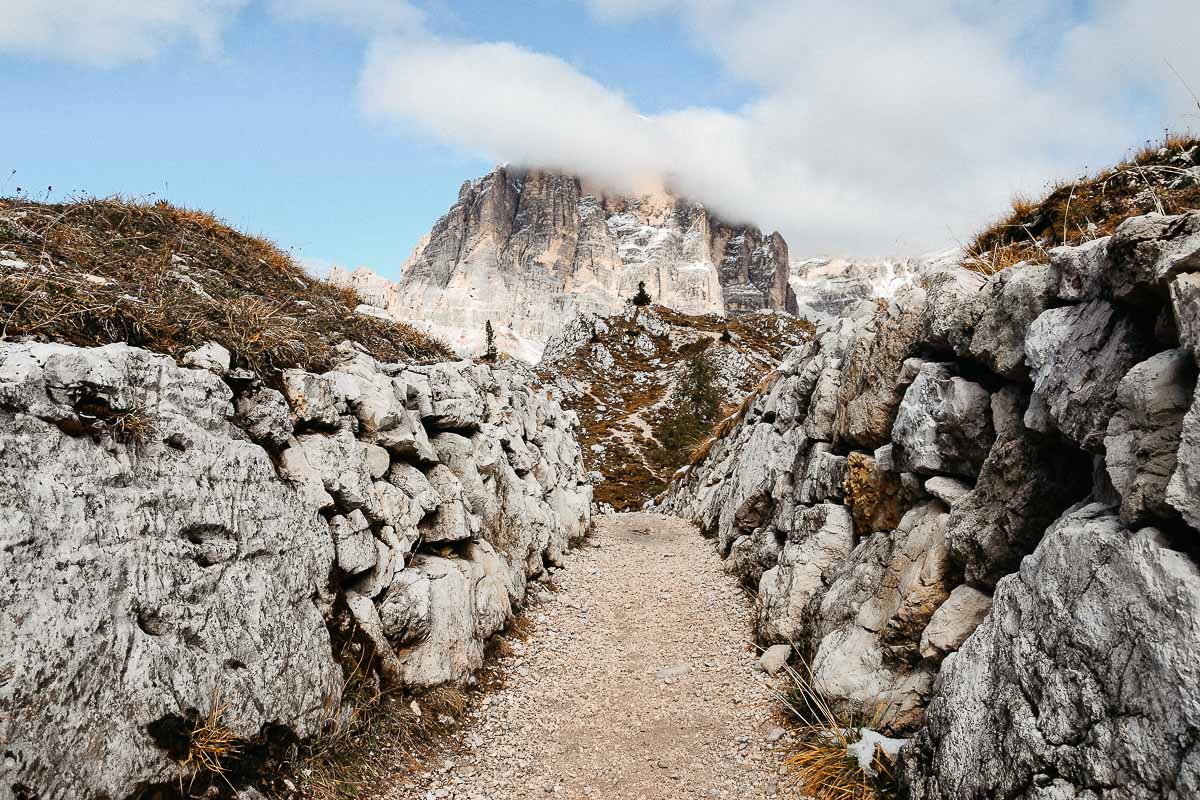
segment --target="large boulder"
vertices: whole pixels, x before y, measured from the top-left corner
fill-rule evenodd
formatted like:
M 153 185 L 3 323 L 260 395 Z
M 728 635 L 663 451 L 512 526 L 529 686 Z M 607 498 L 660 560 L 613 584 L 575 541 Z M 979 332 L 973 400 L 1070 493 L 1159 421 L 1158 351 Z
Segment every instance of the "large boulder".
M 1127 372 L 1118 389 L 1118 409 L 1109 422 L 1105 443 L 1107 471 L 1113 486 L 1121 497 L 1120 517 L 1125 524 L 1133 527 L 1174 519 L 1176 515 L 1165 496 L 1168 483 L 1176 469 L 1178 451 L 1185 416 L 1191 403 L 1196 381 L 1196 366 L 1187 350 L 1178 349 L 1161 352 Z
M 967 350 L 970 356 L 984 364 L 999 376 L 1011 380 L 1023 379 L 1027 374 L 1025 347 L 1026 332 L 1035 319 L 1048 308 L 1056 293 L 1058 281 L 1055 273 L 1050 266 L 1023 264 L 999 273 L 988 281 L 979 298 L 985 309 L 976 324 Z
M 951 800 L 959 798 L 1184 798 L 1200 796 L 1200 760 L 1193 742 L 1200 713 L 1200 625 L 1200 572 L 1186 554 L 1170 549 L 1152 528 L 1131 534 L 1105 507 L 1093 505 L 1063 516 L 1016 573 L 998 584 L 989 616 L 957 653 L 947 658 L 927 713 L 927 723 L 906 758 L 906 780 L 913 800 Z
M 1088 458 L 1054 438 L 1026 430 L 1017 430 L 997 440 L 983 465 L 974 489 L 953 503 L 947 535 L 955 561 L 960 564 L 968 583 L 989 590 L 999 578 L 1014 571 L 1022 558 L 1036 547 L 1046 528 L 1067 507 L 1085 497 L 1091 487 L 1091 467 Z
M 925 475 L 947 474 L 974 479 L 987 455 L 994 436 L 989 392 L 978 384 L 957 376 L 950 364 L 924 363 L 906 393 L 899 407 L 892 433 L 897 469 Z
M 301 738 L 317 732 L 324 703 L 341 695 L 342 680 L 315 597 L 325 593 L 335 554 L 328 528 L 305 498 L 277 475 L 270 456 L 233 425 L 233 392 L 212 372 L 179 368 L 171 359 L 121 345 L 90 349 L 38 344 L 1 344 L 0 366 L 0 542 L 5 580 L 0 581 L 0 732 L 0 786 L 23 786 L 43 797 L 128 796 L 140 785 L 178 781 L 180 768 L 169 752 L 179 744 L 170 733 L 211 711 L 215 702 L 227 707 L 222 721 L 237 737 L 254 738 L 268 727 L 285 727 Z
M 876 534 L 863 542 L 825 579 L 829 588 L 812 601 L 807 612 L 803 638 L 810 652 L 814 687 L 838 707 L 868 713 L 881 712 L 881 724 L 893 732 L 912 731 L 920 724 L 925 704 L 933 687 L 936 668 L 920 656 L 921 636 L 937 608 L 947 599 L 953 586 L 952 570 L 945 538 L 948 516 L 936 501 L 910 510 L 895 532 Z
M 1034 383 L 1033 398 L 1025 415 L 1025 424 L 1031 429 L 1043 432 L 1058 430 L 1078 446 L 1094 453 L 1102 453 L 1108 422 L 1117 408 L 1117 387 L 1127 372 L 1152 352 L 1150 340 L 1131 316 L 1101 299 L 1075 306 L 1051 309 L 1040 315 L 1030 328 L 1026 340 L 1026 352 Z
M 1183 215 L 1169 216 L 1154 214 L 1131 218 L 1121 223 L 1112 236 L 1107 249 L 1112 268 L 1108 275 L 1113 296 L 1118 300 L 1131 303 L 1151 301 L 1166 297 L 1168 284 L 1179 274 L 1200 271 L 1200 212 L 1194 211 Z
M 1168 503 L 1181 514 L 1194 531 L 1200 531 L 1200 395 L 1197 395 L 1184 419 L 1179 445 L 1176 455 L 1176 468 L 1168 484 L 1166 498 Z
M 798 640 L 808 624 L 806 608 L 810 600 L 825 588 L 828 573 L 845 559 L 853 548 L 853 530 L 849 513 L 842 505 L 822 504 L 812 507 L 799 507 L 788 520 L 780 520 L 786 527 L 784 544 L 778 556 L 778 564 L 764 573 L 759 584 L 759 599 L 756 628 L 760 639 L 769 642 L 786 642 Z
M 1200 273 L 1192 273 L 1178 276 L 1171 284 L 1171 295 L 1173 311 L 1179 334 L 1180 344 L 1188 349 L 1194 357 L 1200 359 Z

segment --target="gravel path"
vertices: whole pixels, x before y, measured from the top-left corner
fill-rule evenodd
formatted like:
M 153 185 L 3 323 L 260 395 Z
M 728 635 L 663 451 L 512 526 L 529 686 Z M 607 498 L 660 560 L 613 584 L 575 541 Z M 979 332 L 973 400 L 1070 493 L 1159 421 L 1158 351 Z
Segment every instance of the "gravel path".
M 600 517 L 592 546 L 575 552 L 555 579 L 561 591 L 541 593 L 541 601 L 528 612 L 536 628 L 525 644 L 513 644 L 514 654 L 499 660 L 507 683 L 470 710 L 458 733 L 460 751 L 395 795 L 395 799 L 454 798 L 465 799 L 587 798 L 594 800 L 775 797 L 778 758 L 774 742 L 782 732 L 773 721 L 773 704 L 765 674 L 758 671 L 749 641 L 750 600 L 723 570 L 716 552 L 690 526 L 676 519 L 646 513 Z

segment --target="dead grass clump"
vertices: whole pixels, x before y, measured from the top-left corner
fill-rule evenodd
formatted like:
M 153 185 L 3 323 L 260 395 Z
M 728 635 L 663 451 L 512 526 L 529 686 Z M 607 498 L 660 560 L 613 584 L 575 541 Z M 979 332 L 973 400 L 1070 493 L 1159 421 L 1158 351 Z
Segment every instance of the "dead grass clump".
M 151 412 L 143 406 L 136 406 L 127 410 L 115 409 L 99 398 L 77 402 L 74 407 L 81 422 L 89 428 L 91 433 L 96 436 L 107 435 L 115 441 L 136 446 L 142 445 L 158 430 Z
M 786 667 L 790 688 L 782 697 L 785 709 L 797 724 L 793 729 L 784 764 L 787 775 L 786 781 L 814 800 L 894 800 L 900 794 L 893 753 L 888 753 L 877 744 L 869 755 L 870 767 L 864 767 L 855 751 L 862 746 L 865 730 L 876 731 L 886 715 L 887 706 L 878 703 L 872 715 L 837 713 L 832 705 L 814 685 L 807 665 L 801 664 L 799 668 Z
M 186 756 L 179 761 L 180 776 L 179 781 L 181 795 L 187 796 L 197 780 L 210 781 L 220 779 L 228 784 L 227 774 L 233 762 L 240 756 L 241 746 L 238 736 L 224 723 L 224 715 L 228 708 L 228 703 L 222 702 L 218 694 L 214 694 L 208 713 L 195 719 L 187 744 Z M 183 788 L 186 779 L 187 791 Z
M 1046 261 L 1049 250 L 1060 245 L 1076 245 L 1111 234 L 1121 222 L 1131 217 L 1150 213 L 1177 214 L 1200 206 L 1200 138 L 1190 134 L 1173 134 L 1168 132 L 1158 142 L 1151 142 L 1117 166 L 1073 182 L 1053 185 L 1044 197 L 1035 201 L 1026 196 L 1015 196 L 1010 211 L 1004 218 L 981 231 L 966 247 L 964 266 L 988 276 L 1024 261 Z
M 85 346 L 124 342 L 177 357 L 211 339 L 231 351 L 236 365 L 263 373 L 292 366 L 320 372 L 333 367 L 335 345 L 349 339 L 385 362 L 451 359 L 450 348 L 408 326 L 354 313 L 358 298 L 351 290 L 330 285 L 307 274 L 291 257 L 264 239 L 243 235 L 204 212 L 124 198 L 91 199 L 65 204 L 43 204 L 23 198 L 0 198 L 0 258 L 9 260 L 0 276 L 0 336 L 31 336 Z

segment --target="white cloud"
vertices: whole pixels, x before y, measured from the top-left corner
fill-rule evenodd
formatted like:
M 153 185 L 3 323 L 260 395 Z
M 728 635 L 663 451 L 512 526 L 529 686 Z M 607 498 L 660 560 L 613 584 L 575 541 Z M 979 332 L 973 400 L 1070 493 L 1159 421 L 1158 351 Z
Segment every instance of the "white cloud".
M 218 52 L 221 29 L 247 0 L 110 0 L 100 3 L 89 0 L 0 0 L 0 51 L 63 59 L 104 66 L 152 58 L 166 47 L 180 40 L 192 40 L 212 55 Z
M 1001 211 L 1012 193 L 1118 156 L 1139 135 L 1130 113 L 1130 94 L 1162 104 L 1165 124 L 1187 124 L 1187 97 L 1161 60 L 1164 55 L 1200 84 L 1200 48 L 1187 49 L 1190 32 L 1200 30 L 1200 5 L 1191 0 L 1167 0 L 1150 15 L 1136 0 L 1095 0 L 1084 22 L 1072 23 L 1052 0 L 911 0 L 907 3 L 872 0 L 837 6 L 813 0 L 657 0 L 635 4 L 624 0 L 586 0 L 601 19 L 629 25 L 638 13 L 675 13 L 694 39 L 718 58 L 727 73 L 755 87 L 755 99 L 734 111 L 694 108 L 647 115 L 616 91 L 555 57 L 507 44 L 379 42 L 372 47 L 362 81 L 363 100 L 371 113 L 423 130 L 476 156 L 571 169 L 623 186 L 650 173 L 671 175 L 675 186 L 732 217 L 782 229 L 796 252 L 878 252 L 936 247 L 953 237 L 966 238 L 984 219 Z
M 294 19 L 322 19 L 334 22 L 370 35 L 380 35 L 421 31 L 425 21 L 424 13 L 406 0 L 271 0 L 272 11 L 279 17 Z

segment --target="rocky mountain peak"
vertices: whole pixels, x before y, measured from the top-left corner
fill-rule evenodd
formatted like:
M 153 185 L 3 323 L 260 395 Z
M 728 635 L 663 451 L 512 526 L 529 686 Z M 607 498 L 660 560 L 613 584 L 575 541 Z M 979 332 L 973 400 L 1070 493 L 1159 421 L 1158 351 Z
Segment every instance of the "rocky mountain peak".
M 643 281 L 657 303 L 686 313 L 736 314 L 765 309 L 796 312 L 796 299 L 789 286 L 788 245 L 778 233 L 767 235 L 754 227 L 724 222 L 703 206 L 658 187 L 636 196 L 615 194 L 578 177 L 551 170 L 502 166 L 485 176 L 462 184 L 458 199 L 404 265 L 400 280 L 389 287 L 369 271 L 335 272 L 333 280 L 358 289 L 369 302 L 440 337 L 464 354 L 480 351 L 486 322 L 492 321 L 500 350 L 536 362 L 546 341 L 578 313 L 617 314 Z

